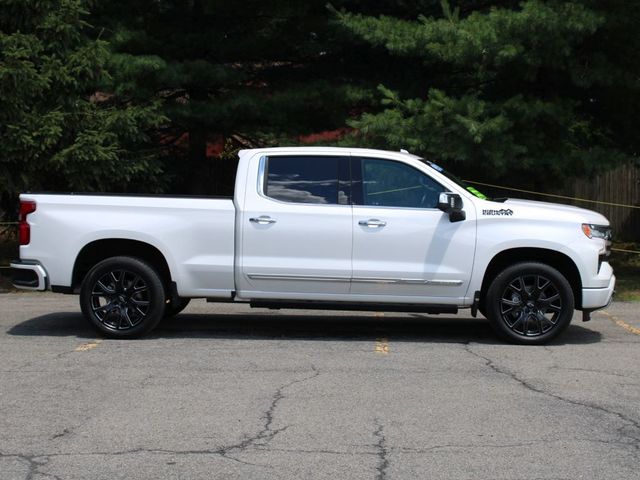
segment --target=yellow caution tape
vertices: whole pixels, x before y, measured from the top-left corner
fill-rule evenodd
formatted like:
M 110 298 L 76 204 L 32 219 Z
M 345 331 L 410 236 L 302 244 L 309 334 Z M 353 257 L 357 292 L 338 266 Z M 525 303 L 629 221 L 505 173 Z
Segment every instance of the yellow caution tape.
M 502 186 L 480 182 L 473 181 L 467 180 L 463 180 L 468 183 L 490 187 L 505 190 L 544 196 L 591 203 L 613 206 L 636 209 L 640 209 L 640 206 L 629 205 L 609 202 L 586 199 L 554 194 L 546 193 L 542 193 L 533 191 Z
M 629 253 L 640 254 L 640 251 L 624 249 L 614 248 L 610 249 L 613 251 L 624 252 Z

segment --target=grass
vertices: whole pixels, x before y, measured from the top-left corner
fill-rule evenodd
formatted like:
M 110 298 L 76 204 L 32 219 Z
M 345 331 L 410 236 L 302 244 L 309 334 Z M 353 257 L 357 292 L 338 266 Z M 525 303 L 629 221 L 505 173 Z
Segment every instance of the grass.
M 614 269 L 617 279 L 615 299 L 625 301 L 640 301 L 640 254 L 636 254 L 620 252 L 613 252 L 610 261 Z M 18 248 L 15 238 L 8 237 L 7 235 L 0 235 L 0 266 L 4 266 L 8 265 L 10 260 L 17 258 Z M 12 290 L 9 273 L 9 269 L 0 269 L 0 290 Z M 630 250 L 640 251 L 640 244 L 626 243 L 628 244 L 618 244 L 614 247 Z
M 640 301 L 640 254 L 634 253 L 619 252 L 613 251 L 610 261 L 617 279 L 615 299 L 625 301 Z M 640 244 L 634 243 L 615 244 L 613 248 L 618 248 L 628 250 L 640 251 Z
M 623 268 L 616 268 L 615 272 L 617 280 L 616 285 L 616 293 L 614 299 L 624 301 L 640 301 L 640 269 L 638 268 L 631 269 Z

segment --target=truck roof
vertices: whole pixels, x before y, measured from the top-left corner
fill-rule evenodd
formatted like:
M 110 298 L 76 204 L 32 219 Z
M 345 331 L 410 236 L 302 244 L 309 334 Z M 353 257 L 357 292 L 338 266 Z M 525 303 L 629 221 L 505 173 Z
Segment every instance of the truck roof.
M 405 150 L 395 151 L 375 149 L 343 147 L 336 147 L 322 146 L 310 147 L 290 146 L 288 147 L 277 147 L 265 148 L 245 149 L 239 151 L 239 156 L 243 156 L 250 153 L 263 152 L 267 154 L 289 153 L 293 154 L 298 153 L 311 153 L 340 154 L 347 155 L 352 154 L 364 156 L 375 154 L 384 154 L 403 155 L 415 159 L 422 158 Z

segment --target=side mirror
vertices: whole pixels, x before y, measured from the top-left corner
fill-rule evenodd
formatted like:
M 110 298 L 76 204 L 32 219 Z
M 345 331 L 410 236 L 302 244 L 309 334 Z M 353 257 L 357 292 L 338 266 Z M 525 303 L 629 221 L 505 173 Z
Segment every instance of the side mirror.
M 438 209 L 448 214 L 451 222 L 458 222 L 466 219 L 466 215 L 463 209 L 464 204 L 460 195 L 449 192 L 444 192 L 439 194 Z

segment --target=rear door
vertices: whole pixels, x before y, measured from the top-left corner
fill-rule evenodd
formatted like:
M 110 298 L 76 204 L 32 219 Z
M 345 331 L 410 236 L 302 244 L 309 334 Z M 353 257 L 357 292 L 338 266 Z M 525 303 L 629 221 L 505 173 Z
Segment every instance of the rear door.
M 256 172 L 250 169 L 249 178 L 258 178 L 257 186 L 247 185 L 243 214 L 240 219 L 242 251 L 240 258 L 241 275 L 238 282 L 240 296 L 249 298 L 306 299 L 322 299 L 329 295 L 348 293 L 351 275 L 352 235 L 352 208 L 350 203 L 349 158 L 345 156 L 311 154 L 281 155 L 260 157 Z
M 438 197 L 446 188 L 425 172 L 404 162 L 382 158 L 353 158 L 352 162 L 354 207 L 353 270 L 351 293 L 386 296 L 388 301 L 444 303 L 456 303 L 465 296 L 472 272 L 475 244 L 475 211 L 472 205 L 466 205 L 467 220 L 451 223 L 448 215 L 437 209 Z

